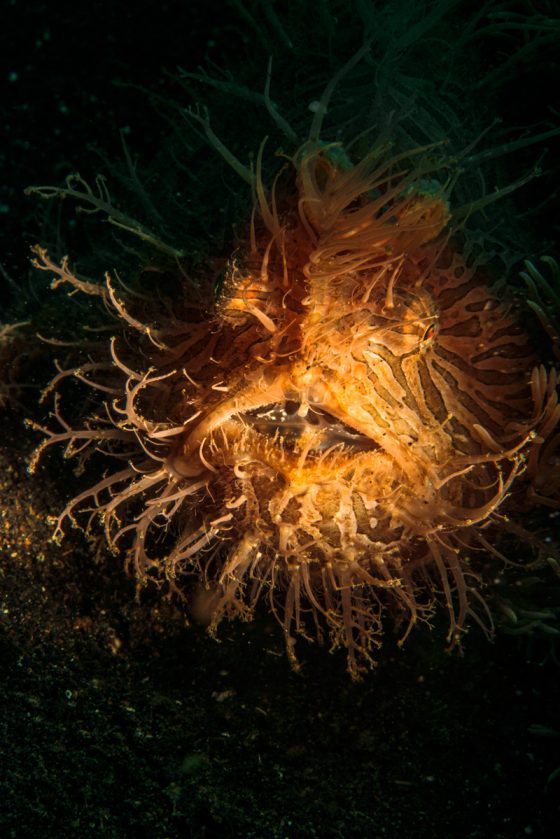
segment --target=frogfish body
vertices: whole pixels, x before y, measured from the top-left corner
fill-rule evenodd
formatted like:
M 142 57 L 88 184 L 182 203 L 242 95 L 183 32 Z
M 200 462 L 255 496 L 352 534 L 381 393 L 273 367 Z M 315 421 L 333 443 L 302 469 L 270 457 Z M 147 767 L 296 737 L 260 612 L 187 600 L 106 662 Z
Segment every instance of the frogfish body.
M 57 524 L 91 501 L 99 510 L 109 545 L 125 549 L 141 580 L 163 573 L 184 591 L 193 574 L 206 588 L 206 620 L 213 631 L 223 617 L 250 616 L 258 600 L 266 600 L 283 627 L 290 659 L 296 666 L 295 637 L 328 635 L 333 646 L 347 649 L 349 673 L 355 677 L 369 664 L 390 619 L 404 638 L 417 621 L 429 621 L 439 600 L 449 613 L 449 641 L 456 644 L 471 619 L 489 629 L 491 618 L 482 594 L 481 556 L 499 556 L 499 535 L 525 532 L 515 517 L 535 505 L 560 506 L 558 376 L 540 364 L 504 281 L 491 278 L 479 248 L 456 235 L 450 203 L 451 185 L 436 180 L 442 166 L 430 148 L 395 155 L 387 145 L 375 145 L 357 162 L 349 163 L 339 145 L 309 139 L 288 160 L 269 190 L 262 181 L 262 146 L 254 177 L 255 206 L 251 223 L 228 263 L 223 287 L 209 312 L 183 301 L 156 310 L 130 291 L 122 299 L 112 280 L 93 288 L 37 248 L 37 265 L 86 293 L 102 295 L 118 324 L 106 360 L 61 371 L 55 385 L 76 376 L 92 390 L 99 407 L 75 429 L 56 410 L 63 430 L 46 430 L 46 444 L 65 442 L 69 455 L 99 450 L 118 457 L 119 466 L 70 502 Z

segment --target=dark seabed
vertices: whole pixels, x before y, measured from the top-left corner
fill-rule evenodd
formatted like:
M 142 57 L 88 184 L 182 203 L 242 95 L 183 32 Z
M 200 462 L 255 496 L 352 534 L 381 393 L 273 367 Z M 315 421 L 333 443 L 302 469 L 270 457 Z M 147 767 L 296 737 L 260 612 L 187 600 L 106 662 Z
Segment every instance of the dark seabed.
M 78 256 L 86 274 L 115 267 L 114 241 L 65 206 L 23 195 L 30 184 L 59 184 L 73 171 L 93 180 L 97 171 L 123 171 L 126 152 L 137 157 L 161 203 L 162 235 L 183 243 L 197 265 L 229 253 L 233 225 L 248 220 L 246 189 L 218 166 L 216 153 L 195 138 L 186 148 L 201 177 L 189 193 L 183 169 L 189 167 L 169 102 L 195 102 L 171 79 L 177 68 L 216 76 L 225 67 L 244 89 L 263 90 L 268 54 L 274 53 L 272 84 L 299 129 L 310 121 L 305 102 L 318 97 L 335 70 L 362 44 L 358 10 L 366 7 L 385 17 L 397 68 L 405 65 L 408 90 L 418 87 L 419 96 L 401 104 L 415 130 L 437 141 L 447 113 L 466 122 L 447 127 L 454 147 L 465 148 L 492 125 L 476 150 L 505 148 L 466 188 L 466 198 L 512 183 L 538 167 L 541 174 L 488 210 L 489 237 L 511 251 L 514 277 L 523 257 L 560 256 L 558 190 L 560 55 L 560 12 L 555 2 L 456 3 L 268 2 L 264 0 L 69 3 L 2 1 L 0 12 L 2 141 L 0 323 L 24 323 L 13 335 L 0 331 L 1 398 L 0 477 L 0 642 L 1 648 L 0 835 L 7 838 L 123 837 L 236 837 L 266 839 L 337 837 L 506 839 L 556 836 L 560 819 L 560 583 L 546 566 L 534 572 L 528 593 L 513 575 L 495 591 L 490 571 L 488 600 L 496 609 L 497 632 L 492 642 L 474 625 L 463 641 L 463 654 L 445 652 L 446 619 L 436 617 L 433 630 L 417 629 L 400 650 L 395 633 L 387 637 L 376 668 L 357 684 L 346 675 L 344 653 L 299 640 L 300 674 L 290 670 L 281 629 L 262 604 L 253 622 L 221 623 L 216 643 L 200 625 L 188 626 L 182 606 L 148 587 L 138 595 L 121 559 L 69 526 L 61 546 L 51 540 L 55 517 L 83 484 L 57 451 L 48 453 L 35 475 L 28 474 L 27 461 L 39 437 L 23 420 L 43 421 L 49 407 L 37 408 L 39 393 L 52 376 L 55 348 L 34 336 L 62 334 L 76 310 L 29 266 L 29 248 L 38 241 Z M 235 97 L 200 84 L 218 132 L 247 160 L 268 130 L 265 114 L 237 110 Z M 519 635 L 509 633 L 508 614 L 497 607 L 505 600 L 540 617 Z M 558 519 L 546 512 L 533 514 L 529 525 L 553 544 Z M 445 106 L 426 111 L 424 82 L 450 90 Z M 418 26 L 416 41 L 399 30 L 399 21 Z M 419 58 L 398 64 L 408 50 Z M 525 145 L 515 140 L 548 135 Z

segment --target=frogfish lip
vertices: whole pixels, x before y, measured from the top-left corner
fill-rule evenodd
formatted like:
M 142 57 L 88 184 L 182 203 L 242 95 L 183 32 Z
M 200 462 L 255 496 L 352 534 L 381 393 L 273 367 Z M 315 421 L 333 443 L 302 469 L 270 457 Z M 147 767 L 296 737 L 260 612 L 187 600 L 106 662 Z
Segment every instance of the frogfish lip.
M 246 412 L 242 416 L 243 421 L 259 433 L 270 438 L 281 438 L 285 447 L 296 448 L 301 438 L 309 432 L 316 432 L 316 444 L 311 447 L 317 451 L 323 451 L 336 446 L 356 452 L 379 450 L 379 445 L 373 440 L 318 406 L 311 405 L 293 400 L 287 400 L 282 402 L 271 403 Z
M 181 440 L 171 459 L 173 471 L 185 477 L 197 476 L 208 470 L 217 471 L 204 454 L 205 447 L 218 428 L 228 437 L 231 431 L 236 437 L 243 428 L 250 429 L 268 443 L 279 444 L 284 452 L 296 455 L 305 451 L 306 455 L 321 454 L 335 447 L 347 455 L 380 450 L 380 446 L 367 432 L 367 428 L 358 428 L 351 422 L 346 424 L 346 416 L 324 386 L 314 385 L 313 399 L 309 386 L 299 388 L 293 378 L 278 377 L 268 385 L 266 394 L 262 381 L 247 383 L 246 387 L 220 402 L 208 414 L 203 415 L 187 436 Z M 220 442 L 214 439 L 214 444 L 220 448 Z

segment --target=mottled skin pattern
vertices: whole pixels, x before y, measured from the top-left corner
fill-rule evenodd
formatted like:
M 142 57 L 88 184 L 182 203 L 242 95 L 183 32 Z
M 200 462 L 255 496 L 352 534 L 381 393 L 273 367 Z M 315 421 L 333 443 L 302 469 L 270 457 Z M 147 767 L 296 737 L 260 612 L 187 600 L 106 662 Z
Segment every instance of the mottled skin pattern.
M 492 621 L 482 595 L 476 558 L 496 550 L 498 533 L 511 531 L 510 515 L 533 504 L 559 505 L 557 376 L 538 364 L 503 283 L 489 282 L 474 246 L 458 253 L 451 238 L 450 187 L 434 179 L 441 167 L 430 148 L 396 156 L 385 146 L 374 147 L 356 163 L 340 166 L 340 148 L 309 139 L 295 154 L 268 191 L 263 184 L 260 152 L 255 175 L 256 205 L 249 231 L 229 261 L 225 284 L 213 310 L 206 315 L 147 311 L 145 303 L 130 294 L 124 303 L 109 277 L 104 288 L 79 281 L 64 262 L 59 268 L 39 248 L 37 265 L 86 292 L 100 294 L 119 319 L 109 360 L 60 372 L 54 386 L 75 375 L 95 389 L 100 408 L 78 429 L 70 428 L 56 409 L 63 431 L 48 431 L 45 443 L 66 442 L 68 455 L 96 448 L 118 454 L 124 463 L 68 504 L 58 523 L 88 502 L 99 509 L 110 546 L 124 545 L 140 579 L 163 572 L 181 589 L 188 574 L 201 578 L 208 593 L 193 604 L 214 630 L 223 616 L 250 616 L 257 601 L 264 596 L 282 624 L 293 665 L 295 636 L 329 636 L 332 645 L 346 647 L 350 674 L 357 678 L 381 640 L 388 614 L 405 638 L 416 621 L 429 621 L 438 598 L 449 611 L 449 641 L 455 643 L 471 617 L 490 630 Z

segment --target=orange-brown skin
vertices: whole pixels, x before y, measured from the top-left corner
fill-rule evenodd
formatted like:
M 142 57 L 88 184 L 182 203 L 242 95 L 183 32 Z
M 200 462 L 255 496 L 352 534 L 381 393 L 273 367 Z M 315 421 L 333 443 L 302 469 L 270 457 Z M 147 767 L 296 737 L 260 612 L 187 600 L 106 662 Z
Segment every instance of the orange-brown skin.
M 540 366 L 501 283 L 490 285 L 474 252 L 458 253 L 450 243 L 450 212 L 446 188 L 429 177 L 439 167 L 424 149 L 396 157 L 380 145 L 353 166 L 339 167 L 337 149 L 309 139 L 298 151 L 268 193 L 258 165 L 256 176 L 256 205 L 250 230 L 230 261 L 225 286 L 212 315 L 190 325 L 162 319 L 135 361 L 122 361 L 119 338 L 113 345 L 113 400 L 80 430 L 47 431 L 49 442 L 112 447 L 126 452 L 130 464 L 72 501 L 58 523 L 92 497 L 98 503 L 110 545 L 132 538 L 129 554 L 141 579 L 161 567 L 173 581 L 194 572 L 212 592 L 207 601 L 208 620 L 213 630 L 224 616 L 249 616 L 259 598 L 266 597 L 282 625 L 293 664 L 295 636 L 329 634 L 332 645 L 346 647 L 350 674 L 357 678 L 382 638 L 386 612 L 402 627 L 403 640 L 417 620 L 429 620 L 439 596 L 448 610 L 451 642 L 456 643 L 469 618 L 491 625 L 480 589 L 475 556 L 493 548 L 497 532 L 508 529 L 507 514 L 531 503 L 560 506 L 557 374 Z M 141 305 L 119 300 L 109 281 L 103 293 L 127 333 L 142 333 Z M 41 250 L 37 265 L 77 285 L 66 263 L 57 268 Z M 158 553 L 154 538 L 168 525 L 174 542 Z

